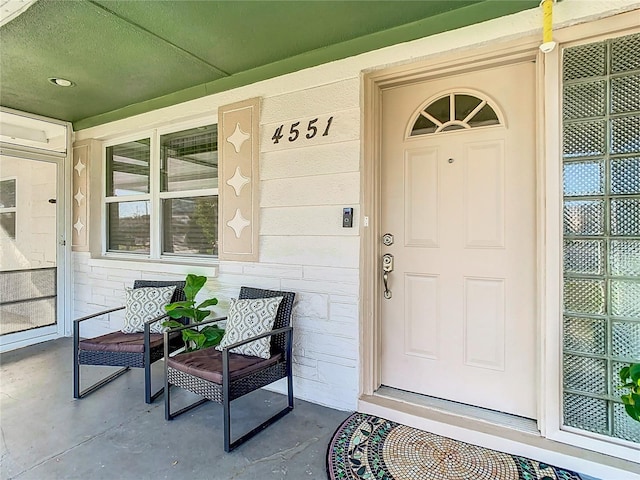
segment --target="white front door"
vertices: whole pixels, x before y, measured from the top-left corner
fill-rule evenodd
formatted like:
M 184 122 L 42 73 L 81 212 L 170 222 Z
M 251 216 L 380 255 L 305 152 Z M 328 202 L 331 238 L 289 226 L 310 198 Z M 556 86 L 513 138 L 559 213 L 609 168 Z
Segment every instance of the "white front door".
M 477 71 L 384 90 L 382 101 L 381 237 L 388 232 L 394 238 L 382 243 L 381 253 L 393 255 L 393 271 L 387 274 L 388 298 L 381 299 L 382 348 L 381 381 L 383 385 L 532 418 L 536 418 L 535 371 L 535 278 L 536 252 L 535 183 L 535 64 L 528 62 Z

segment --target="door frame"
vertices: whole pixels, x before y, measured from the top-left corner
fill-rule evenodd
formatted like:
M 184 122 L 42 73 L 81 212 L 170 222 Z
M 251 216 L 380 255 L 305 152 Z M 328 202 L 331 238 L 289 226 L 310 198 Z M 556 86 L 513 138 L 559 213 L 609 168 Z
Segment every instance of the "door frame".
M 2 107 L 1 111 L 15 114 L 35 120 L 63 126 L 66 130 L 66 145 L 65 152 L 48 151 L 35 148 L 4 143 L 0 141 L 0 155 L 35 161 L 42 161 L 56 164 L 57 168 L 56 203 L 56 263 L 56 278 L 57 296 L 56 325 L 9 334 L 4 339 L 0 339 L 0 353 L 69 335 L 71 334 L 71 320 L 68 313 L 71 312 L 72 292 L 70 287 L 72 283 L 71 253 L 72 223 L 71 207 L 72 189 L 72 174 L 71 149 L 73 134 L 72 123 Z
M 476 50 L 443 54 L 427 61 L 367 73 L 363 75 L 363 124 L 362 147 L 363 152 L 361 202 L 364 217 L 361 223 L 361 250 L 360 265 L 361 277 L 360 294 L 361 298 L 360 339 L 361 351 L 360 396 L 371 396 L 381 384 L 381 293 L 378 279 L 381 274 L 379 258 L 380 250 L 381 162 L 381 103 L 383 90 L 413 83 L 431 80 L 471 71 L 529 61 L 536 61 L 536 108 L 536 150 L 535 154 L 536 186 L 535 212 L 536 216 L 536 345 L 535 375 L 538 428 L 544 428 L 544 400 L 546 394 L 545 383 L 541 381 L 544 363 L 539 352 L 544 351 L 541 341 L 545 325 L 543 297 L 542 268 L 545 260 L 544 239 L 545 214 L 544 191 L 541 133 L 544 110 L 541 101 L 543 84 L 544 62 L 537 38 L 528 37 L 520 40 L 506 42 Z
M 359 401 L 365 405 L 380 385 L 380 322 L 379 309 L 381 294 L 378 287 L 380 250 L 379 246 L 380 172 L 380 123 L 382 90 L 414 81 L 421 81 L 475 69 L 512 63 L 528 59 L 536 59 L 536 252 L 537 256 L 536 289 L 536 384 L 538 388 L 537 422 L 541 437 L 558 442 L 625 460 L 632 458 L 639 451 L 626 442 L 562 426 L 561 381 L 562 319 L 562 210 L 561 51 L 564 46 L 576 43 L 587 43 L 601 39 L 640 32 L 637 22 L 638 9 L 629 11 L 562 28 L 553 33 L 558 46 L 551 52 L 543 55 L 539 50 L 540 38 L 536 36 L 512 40 L 497 40 L 491 45 L 476 49 L 434 55 L 430 60 L 365 73 L 362 77 L 363 105 L 362 129 L 361 202 L 362 208 L 360 273 L 360 370 Z M 508 448 L 508 441 L 502 448 Z

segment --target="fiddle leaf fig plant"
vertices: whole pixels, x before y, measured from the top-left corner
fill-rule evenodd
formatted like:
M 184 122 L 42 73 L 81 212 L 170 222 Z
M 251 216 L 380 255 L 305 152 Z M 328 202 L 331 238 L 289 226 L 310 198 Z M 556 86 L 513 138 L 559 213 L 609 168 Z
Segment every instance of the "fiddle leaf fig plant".
M 197 304 L 195 298 L 207 281 L 206 277 L 192 274 L 188 274 L 186 278 L 184 290 L 186 300 L 172 303 L 165 306 L 166 313 L 174 320 L 168 320 L 162 323 L 164 327 L 175 328 L 183 326 L 183 324 L 176 320 L 185 317 L 190 319 L 190 324 L 194 324 L 194 327 L 182 330 L 182 338 L 185 344 L 185 351 L 193 351 L 214 346 L 219 344 L 224 334 L 224 330 L 217 325 L 207 325 L 199 329 L 197 325 L 210 315 L 210 310 L 206 308 L 218 304 L 217 298 L 209 298 Z
M 621 399 L 624 403 L 627 414 L 636 421 L 640 422 L 640 363 L 633 363 L 622 368 L 619 373 L 620 380 L 622 381 L 622 388 L 630 388 L 630 393 L 621 396 Z

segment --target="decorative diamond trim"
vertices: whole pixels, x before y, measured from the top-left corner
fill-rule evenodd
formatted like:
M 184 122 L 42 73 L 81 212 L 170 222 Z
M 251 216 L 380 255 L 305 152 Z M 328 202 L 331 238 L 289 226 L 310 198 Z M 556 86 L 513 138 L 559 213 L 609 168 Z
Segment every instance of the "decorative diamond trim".
M 76 231 L 77 231 L 78 235 L 80 234 L 85 225 L 81 222 L 79 216 L 76 222 L 73 226 Z
M 80 157 L 74 168 L 77 172 L 78 176 L 80 176 L 81 175 L 83 170 L 86 168 L 82 161 Z
M 234 174 L 226 183 L 234 188 L 236 196 L 239 197 L 243 187 L 250 182 L 250 178 L 242 175 L 241 171 L 239 166 L 237 166 Z
M 233 134 L 227 138 L 227 142 L 231 143 L 234 147 L 236 153 L 239 153 L 241 148 L 245 141 L 246 141 L 250 138 L 249 134 L 244 132 L 240 127 L 239 123 L 236 123 L 236 127 Z
M 77 192 L 74 198 L 79 206 L 81 205 L 82 201 L 85 197 L 86 196 L 82 194 L 80 187 L 79 187 Z
M 239 239 L 241 235 L 243 230 L 248 226 L 249 226 L 251 222 L 243 217 L 240 211 L 240 209 L 236 209 L 236 212 L 233 219 L 227 222 L 227 226 L 233 229 L 237 239 Z

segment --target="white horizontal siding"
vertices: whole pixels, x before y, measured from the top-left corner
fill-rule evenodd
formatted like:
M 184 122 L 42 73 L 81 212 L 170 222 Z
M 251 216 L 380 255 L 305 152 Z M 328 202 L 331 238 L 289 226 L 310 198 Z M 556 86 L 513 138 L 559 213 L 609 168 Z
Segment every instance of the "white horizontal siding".
M 263 181 L 281 178 L 292 178 L 305 176 L 354 172 L 358 172 L 360 167 L 360 144 L 358 140 L 338 143 L 310 146 L 302 150 L 296 149 L 267 152 L 263 153 L 260 166 L 260 176 Z
M 332 237 L 308 236 L 270 236 L 260 238 L 260 258 L 266 262 L 303 265 L 357 268 L 359 263 L 360 242 L 359 237 L 351 236 Z
M 351 173 L 331 174 L 324 175 L 271 180 L 261 182 L 261 207 L 339 205 L 352 206 L 359 202 L 359 185 L 360 175 L 356 172 Z
M 329 206 L 319 206 L 274 207 L 261 209 L 261 221 L 260 234 L 266 236 L 343 236 L 348 235 L 355 236 L 359 235 L 359 208 L 354 207 L 354 224 L 352 228 L 342 228 L 342 207 L 333 205 Z M 354 205 L 349 202 L 349 206 Z
M 355 77 L 349 79 L 328 84 L 272 96 L 265 98 L 262 104 L 261 124 L 275 124 L 303 118 L 331 113 L 351 109 L 359 110 L 359 78 Z

